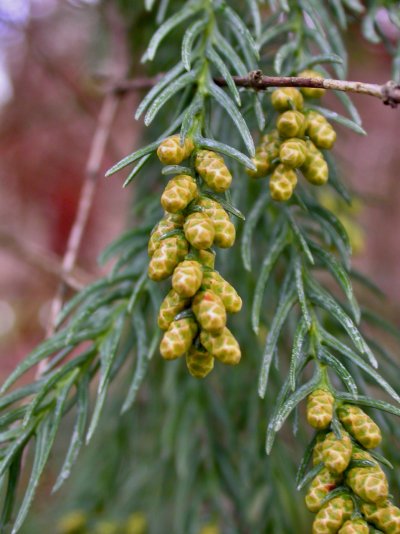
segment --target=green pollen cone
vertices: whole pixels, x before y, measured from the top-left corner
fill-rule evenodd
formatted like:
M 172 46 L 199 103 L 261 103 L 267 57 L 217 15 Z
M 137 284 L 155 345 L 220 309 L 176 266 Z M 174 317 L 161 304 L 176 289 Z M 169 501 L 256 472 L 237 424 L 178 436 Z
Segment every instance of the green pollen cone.
M 178 294 L 182 297 L 190 297 L 194 296 L 200 287 L 203 277 L 202 265 L 197 261 L 189 260 L 185 260 L 177 265 L 172 276 L 172 285 L 177 294 Z
M 168 138 L 162 142 L 159 146 L 157 150 L 157 155 L 160 161 L 165 165 L 178 165 L 185 159 L 190 155 L 194 148 L 193 142 L 190 138 L 185 139 L 183 146 L 180 145 L 180 135 L 175 135 Z
M 357 406 L 344 404 L 338 411 L 339 418 L 346 430 L 365 448 L 370 449 L 377 447 L 381 443 L 382 437 L 380 429 L 376 424 L 362 409 Z
M 210 289 L 221 298 L 227 312 L 230 313 L 236 313 L 240 311 L 242 307 L 242 300 L 232 285 L 227 282 L 218 272 L 214 271 L 205 272 L 203 276 L 203 280 L 202 284 L 205 289 Z
M 196 182 L 193 177 L 186 175 L 178 175 L 171 179 L 167 185 L 161 197 L 161 205 L 167 212 L 176 213 L 186 208 L 189 203 L 196 198 L 198 194 L 198 190 Z
M 306 118 L 300 111 L 286 111 L 278 117 L 276 124 L 277 129 L 281 137 L 287 138 L 298 137 L 303 137 L 305 133 L 307 123 Z
M 150 261 L 148 269 L 148 274 L 149 278 L 155 281 L 160 281 L 170 276 L 173 272 L 177 264 L 182 261 L 188 252 L 188 243 L 184 237 L 179 235 L 161 240 L 159 246 L 155 251 Z
M 353 511 L 353 502 L 349 495 L 344 495 L 332 499 L 325 504 L 318 512 L 313 523 L 312 530 L 312 534 L 337 534 L 338 530 L 343 526 L 344 522 L 350 518 Z
M 212 370 L 214 366 L 214 358 L 206 351 L 202 348 L 197 348 L 192 346 L 189 350 L 186 356 L 186 363 L 189 371 L 191 375 L 197 378 L 205 378 Z
M 361 504 L 361 510 L 367 520 L 386 534 L 400 534 L 400 509 L 387 501 L 379 505 L 364 503 Z
M 342 438 L 338 440 L 333 432 L 326 435 L 326 437 L 323 443 L 322 450 L 322 458 L 325 465 L 330 471 L 339 474 L 346 470 L 350 461 L 352 453 L 352 443 L 348 434 L 342 431 Z
M 208 352 L 223 363 L 231 365 L 235 365 L 238 364 L 241 358 L 241 351 L 238 343 L 229 329 L 225 327 L 221 334 L 214 334 L 204 331 L 201 332 L 200 337 L 201 342 Z
M 273 106 L 277 111 L 281 111 L 290 110 L 294 108 L 298 110 L 303 109 L 303 103 L 304 105 L 303 97 L 301 93 L 298 89 L 291 87 L 287 87 L 283 88 L 279 88 L 273 91 L 271 95 L 271 102 Z
M 196 170 L 209 187 L 215 191 L 221 193 L 225 191 L 230 187 L 232 180 L 232 176 L 225 164 L 224 159 L 218 154 L 214 152 L 205 150 L 199 150 L 196 156 L 195 165 Z
M 184 232 L 187 240 L 195 249 L 207 249 L 211 247 L 214 241 L 215 234 L 215 230 L 211 220 L 205 213 L 195 212 L 188 216 L 184 225 Z
M 173 289 L 171 289 L 164 299 L 160 307 L 158 318 L 158 324 L 159 328 L 163 330 L 167 330 L 176 315 L 188 307 L 190 303 L 190 299 L 184 298 L 180 295 Z
M 349 520 L 344 523 L 338 534 L 369 534 L 369 528 L 367 523 L 362 519 L 356 519 L 352 520 Z
M 221 298 L 210 290 L 206 290 L 198 293 L 193 300 L 192 305 L 192 309 L 202 329 L 202 330 L 216 334 L 218 334 L 222 332 L 226 325 L 226 311 Z
M 163 358 L 168 360 L 175 359 L 184 355 L 188 351 L 192 344 L 193 340 L 197 333 L 198 327 L 194 319 L 190 318 L 185 318 L 177 321 L 173 321 L 166 332 L 165 332 L 160 344 L 160 351 Z
M 316 513 L 321 509 L 323 499 L 334 489 L 341 483 L 342 476 L 331 472 L 327 468 L 323 468 L 312 481 L 308 489 L 305 499 L 306 505 L 309 511 Z
M 313 427 L 320 430 L 327 428 L 331 422 L 333 414 L 334 399 L 331 393 L 321 389 L 317 389 L 308 396 L 307 403 L 307 419 L 309 424 Z

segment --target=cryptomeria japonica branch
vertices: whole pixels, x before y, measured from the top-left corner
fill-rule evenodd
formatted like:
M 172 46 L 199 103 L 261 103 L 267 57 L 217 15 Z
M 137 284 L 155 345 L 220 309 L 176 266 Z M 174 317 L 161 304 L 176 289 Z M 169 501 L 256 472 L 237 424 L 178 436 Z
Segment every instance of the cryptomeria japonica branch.
M 381 293 L 370 280 L 350 267 L 352 250 L 363 243 L 346 185 L 332 149 L 341 131 L 336 132 L 330 119 L 359 134 L 365 134 L 357 108 L 345 92 L 370 95 L 395 108 L 400 102 L 398 53 L 390 47 L 395 81 L 383 85 L 329 79 L 328 67 L 339 79 L 345 76 L 347 56 L 342 34 L 357 16 L 366 38 L 375 43 L 379 37 L 376 2 L 319 2 L 308 0 L 271 2 L 215 0 L 145 1 L 147 10 L 159 4 L 155 22 L 137 7 L 141 2 L 119 2 L 127 31 L 126 68 L 103 85 L 104 96 L 87 161 L 84 185 L 61 267 L 62 283 L 53 302 L 48 338 L 14 369 L 0 388 L 0 530 L 16 534 L 23 524 L 52 450 L 65 415 L 71 423 L 70 442 L 53 490 L 59 489 L 71 472 L 81 447 L 104 425 L 107 396 L 118 390 L 123 417 L 115 416 L 117 434 L 133 425 L 128 413 L 138 401 L 134 423 L 145 407 L 148 416 L 134 440 L 125 439 L 120 457 L 133 456 L 131 469 L 119 469 L 117 483 L 99 493 L 107 513 L 115 502 L 130 502 L 136 512 L 151 519 L 139 530 L 205 533 L 204 520 L 212 519 L 211 530 L 256 533 L 290 531 L 339 534 L 400 533 L 400 507 L 396 506 L 396 473 L 385 472 L 397 456 L 398 428 L 386 414 L 400 416 L 400 384 L 396 356 L 379 343 L 390 334 L 399 339 L 396 327 L 383 318 L 384 300 L 376 314 L 367 303 Z M 135 110 L 135 118 L 151 128 L 146 141 L 108 169 L 106 177 L 125 171 L 124 184 L 134 188 L 131 226 L 102 253 L 100 263 L 113 262 L 110 271 L 67 301 L 67 289 L 86 238 L 85 229 L 103 171 L 107 142 L 125 133 L 112 126 L 125 94 L 150 89 Z M 123 79 L 128 65 L 136 66 L 140 59 L 128 54 L 154 29 L 142 61 L 156 61 L 152 70 L 158 76 Z M 325 90 L 334 90 L 346 113 L 339 115 L 322 101 Z M 137 451 L 144 466 L 155 466 L 163 478 L 135 473 Z M 305 495 L 296 498 L 293 477 L 297 449 L 304 449 L 295 484 Z M 278 447 L 269 465 L 264 461 L 284 427 L 286 445 Z M 97 33 L 118 44 L 123 32 L 119 21 L 114 35 L 104 32 L 103 21 Z M 400 31 L 396 2 L 385 2 L 388 15 Z M 124 123 L 136 99 L 126 99 Z M 38 366 L 38 378 L 30 383 L 27 373 Z M 352 283 L 362 292 L 363 308 L 358 303 Z M 175 482 L 160 493 L 163 479 Z M 118 45 L 115 65 L 125 56 Z M 252 494 L 264 496 L 254 508 Z M 95 449 L 92 478 L 99 460 Z M 104 441 L 115 447 L 110 431 Z M 289 438 L 287 424 L 292 424 L 294 438 Z M 313 518 L 303 513 L 302 500 Z M 379 387 L 386 400 L 376 399 Z M 279 76 L 264 76 L 262 68 Z M 86 531 L 96 518 L 88 517 Z
M 317 88 L 362 94 L 372 96 L 380 99 L 384 104 L 395 108 L 400 102 L 400 85 L 393 81 L 389 81 L 383 85 L 353 81 L 324 78 L 294 77 L 266 76 L 259 70 L 250 72 L 247 76 L 233 76 L 232 78 L 237 86 L 262 91 L 270 87 L 300 87 Z M 124 80 L 116 83 L 109 88 L 110 91 L 120 94 L 132 91 L 150 88 L 162 78 L 158 76 L 151 78 L 142 77 L 130 80 Z M 227 86 L 225 78 L 218 77 L 213 79 L 218 86 Z

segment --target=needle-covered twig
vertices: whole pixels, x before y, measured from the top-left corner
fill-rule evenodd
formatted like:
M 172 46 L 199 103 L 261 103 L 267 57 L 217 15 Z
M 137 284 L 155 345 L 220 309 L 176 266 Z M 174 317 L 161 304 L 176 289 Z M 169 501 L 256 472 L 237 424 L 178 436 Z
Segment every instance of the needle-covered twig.
M 389 105 L 394 108 L 400 103 L 400 86 L 393 81 L 389 81 L 382 85 L 355 81 L 321 78 L 295 77 L 267 76 L 263 74 L 260 70 L 250 72 L 247 76 L 231 76 L 237 86 L 261 91 L 271 87 L 299 87 L 318 88 L 348 92 L 372 96 L 381 99 L 385 105 Z M 123 95 L 127 92 L 148 89 L 155 85 L 160 80 L 160 76 L 155 77 L 142 77 L 130 80 L 122 80 L 109 86 L 108 90 L 115 94 Z M 218 77 L 213 80 L 218 86 L 226 86 L 227 82 L 224 78 Z

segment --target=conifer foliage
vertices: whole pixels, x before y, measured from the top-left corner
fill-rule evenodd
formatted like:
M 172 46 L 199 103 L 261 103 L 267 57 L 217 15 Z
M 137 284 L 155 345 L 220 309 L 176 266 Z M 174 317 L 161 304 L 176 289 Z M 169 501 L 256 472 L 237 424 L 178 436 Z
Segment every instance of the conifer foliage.
M 319 191 L 325 188 L 348 204 L 352 199 L 335 163 L 333 147 L 337 136 L 333 123 L 345 126 L 357 134 L 365 134 L 357 110 L 346 93 L 335 93 L 343 115 L 324 107 L 324 89 L 281 87 L 265 91 L 238 88 L 234 77 L 260 70 L 278 75 L 346 78 L 347 51 L 342 37 L 351 21 L 360 21 L 366 38 L 373 42 L 382 40 L 394 57 L 394 77 L 398 77 L 400 46 L 394 47 L 380 31 L 375 19 L 381 2 L 371 0 L 366 7 L 357 0 L 275 0 L 270 2 L 215 0 L 162 1 L 145 0 L 158 25 L 141 60 L 162 65 L 163 75 L 144 97 L 135 114 L 149 127 L 150 143 L 127 156 L 108 171 L 108 176 L 130 167 L 124 184 L 135 186 L 136 222 L 102 254 L 101 261 L 117 259 L 109 275 L 77 294 L 63 308 L 55 335 L 29 354 L 2 385 L 0 401 L 0 472 L 5 494 L 1 521 L 17 532 L 25 520 L 64 416 L 71 411 L 76 419 L 55 490 L 68 478 L 81 448 L 102 425 L 101 417 L 111 382 L 119 380 L 125 396 L 121 411 L 135 410 L 134 402 L 145 387 L 147 406 L 167 406 L 168 429 L 160 456 L 165 472 L 177 477 L 174 505 L 163 495 L 174 513 L 163 520 L 150 519 L 149 532 L 198 532 L 206 510 L 211 510 L 220 532 L 311 532 L 315 534 L 400 533 L 400 510 L 394 502 L 398 474 L 389 472 L 400 434 L 395 417 L 400 415 L 399 381 L 396 361 L 377 340 L 368 338 L 368 322 L 398 336 L 396 329 L 359 304 L 353 292 L 353 280 L 365 291 L 377 291 L 373 284 L 351 268 L 351 240 L 339 217 L 320 203 Z M 277 434 L 289 420 L 294 422 L 294 450 L 272 451 Z M 23 453 L 29 446 L 34 458 L 21 503 L 17 497 Z M 50 362 L 40 379 L 9 390 L 30 369 L 48 357 Z M 383 2 L 389 19 L 400 28 L 398 2 Z M 291 458 L 305 449 L 296 477 Z M 291 510 L 290 501 L 297 502 L 296 485 L 306 503 Z M 219 506 L 222 493 L 232 498 L 232 507 Z M 134 366 L 128 384 L 118 371 Z M 188 491 L 199 506 L 184 504 Z M 120 2 L 124 12 L 141 8 Z M 92 408 L 90 384 L 97 384 Z M 163 424 L 154 411 L 153 428 Z

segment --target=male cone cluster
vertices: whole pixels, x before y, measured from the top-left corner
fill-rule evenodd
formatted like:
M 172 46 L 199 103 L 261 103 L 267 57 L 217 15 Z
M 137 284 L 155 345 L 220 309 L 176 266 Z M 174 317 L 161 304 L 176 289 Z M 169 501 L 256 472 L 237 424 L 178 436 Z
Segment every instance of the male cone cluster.
M 316 514 L 313 525 L 313 534 L 366 534 L 370 533 L 369 524 L 386 534 L 400 534 L 400 509 L 390 503 L 388 483 L 384 472 L 378 463 L 368 451 L 378 446 L 382 438 L 379 427 L 360 407 L 344 403 L 335 410 L 341 432 L 340 437 L 330 430 L 335 408 L 335 400 L 331 392 L 325 389 L 317 389 L 307 399 L 307 419 L 310 425 L 318 431 L 312 457 L 314 467 L 323 464 L 322 468 L 310 483 L 305 499 L 307 509 Z M 329 499 L 329 493 L 342 486 L 344 492 Z M 356 512 L 354 502 L 359 502 L 360 511 Z
M 253 162 L 257 169 L 247 171 L 249 175 L 255 178 L 262 178 L 270 175 L 269 187 L 272 198 L 277 201 L 286 201 L 290 199 L 297 184 L 297 171 L 300 170 L 307 181 L 318 186 L 325 184 L 328 180 L 328 167 L 321 149 L 331 149 L 336 139 L 335 131 L 329 122 L 319 113 L 304 107 L 304 98 L 320 98 L 324 93 L 325 89 L 305 88 L 299 89 L 289 87 L 276 89 L 271 96 L 272 105 L 279 114 L 276 121 L 276 128 L 264 136 L 256 150 L 256 154 Z M 317 71 L 302 71 L 299 76 L 320 78 L 322 77 Z
M 207 150 L 194 150 L 193 142 L 188 138 L 181 146 L 179 135 L 174 135 L 161 143 L 157 151 L 160 162 L 170 165 L 177 165 L 190 156 L 194 166 L 192 175 L 180 174 L 172 178 L 164 189 L 161 199 L 165 214 L 151 234 L 148 246 L 150 259 L 148 274 L 153 281 L 161 281 L 171 276 L 172 287 L 161 305 L 158 318 L 159 327 L 165 331 L 159 348 L 163 359 L 171 360 L 186 355 L 187 368 L 194 377 L 203 378 L 213 369 L 215 357 L 224 363 L 234 365 L 239 363 L 241 357 L 240 346 L 226 325 L 228 313 L 238 313 L 243 303 L 236 291 L 214 268 L 215 255 L 211 247 L 229 248 L 234 244 L 236 232 L 228 214 L 220 203 L 202 194 L 202 188 L 204 184 L 214 192 L 222 193 L 230 187 L 232 177 L 221 155 Z

